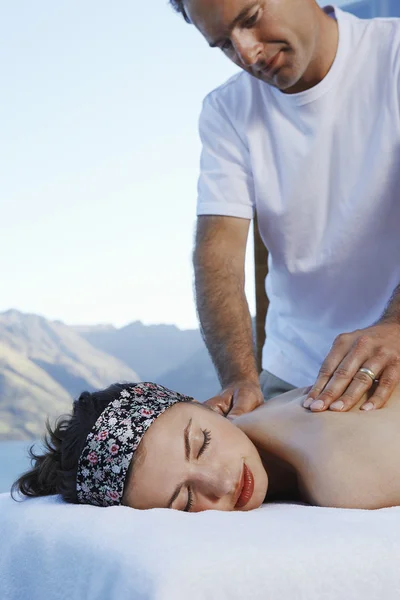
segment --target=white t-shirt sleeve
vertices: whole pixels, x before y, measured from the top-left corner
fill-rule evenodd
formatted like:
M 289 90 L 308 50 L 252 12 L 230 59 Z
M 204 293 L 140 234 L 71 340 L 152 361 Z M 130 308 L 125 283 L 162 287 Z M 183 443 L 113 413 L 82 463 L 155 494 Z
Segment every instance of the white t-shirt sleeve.
M 395 68 L 396 66 L 397 84 L 397 89 L 398 99 L 399 109 L 400 107 L 400 45 L 399 43 L 398 51 L 396 57 L 396 63 Z
M 252 219 L 254 212 L 254 188 L 248 149 L 236 130 L 228 116 L 215 97 L 209 95 L 204 100 L 199 122 L 199 130 L 202 146 L 198 192 L 197 215 L 221 215 Z

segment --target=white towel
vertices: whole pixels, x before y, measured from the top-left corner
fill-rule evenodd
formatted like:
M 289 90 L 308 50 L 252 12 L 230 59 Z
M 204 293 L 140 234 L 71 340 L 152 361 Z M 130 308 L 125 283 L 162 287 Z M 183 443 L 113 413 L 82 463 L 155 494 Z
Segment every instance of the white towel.
M 369 511 L 330 509 L 288 504 L 270 504 L 250 512 L 206 512 L 193 514 L 163 509 L 140 511 L 124 507 L 103 508 L 64 504 L 58 496 L 14 502 L 7 494 L 0 494 L 0 600 L 248 600 L 400 600 L 400 508 Z

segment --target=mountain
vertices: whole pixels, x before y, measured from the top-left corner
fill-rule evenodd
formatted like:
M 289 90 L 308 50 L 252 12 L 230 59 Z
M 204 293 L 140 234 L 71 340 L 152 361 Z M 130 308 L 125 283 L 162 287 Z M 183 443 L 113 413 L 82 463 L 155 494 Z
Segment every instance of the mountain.
M 221 388 L 213 365 L 203 341 L 199 330 L 182 330 L 172 325 L 145 325 L 137 321 L 119 329 L 109 325 L 99 326 L 87 326 L 73 327 L 76 331 L 94 346 L 118 358 L 139 372 L 143 380 L 152 381 L 162 384 L 169 388 L 194 397 L 200 401 L 206 400 L 217 393 Z
M 182 330 L 172 325 L 156 325 L 146 326 L 139 322 L 134 322 L 119 329 L 111 325 L 81 326 L 68 326 L 59 321 L 51 321 L 36 315 L 24 314 L 14 309 L 0 314 L 0 439 L 27 439 L 41 436 L 44 431 L 45 416 L 49 416 L 51 420 L 60 414 L 71 410 L 72 399 L 76 397 L 84 390 L 102 389 L 117 381 L 153 381 L 202 401 L 218 393 L 220 386 L 213 366 L 201 336 L 199 330 Z
M 53 322 L 36 315 L 24 314 L 14 309 L 0 314 L 0 439 L 26 439 L 40 436 L 44 431 L 45 416 L 53 418 L 63 412 L 70 412 L 72 400 L 84 390 L 91 391 L 104 388 L 116 381 L 140 381 L 136 372 L 121 361 L 94 347 L 73 329 L 58 321 Z
M 221 387 L 213 365 L 205 346 L 203 346 L 183 362 L 173 369 L 159 376 L 157 382 L 169 388 L 193 397 L 199 401 L 203 401 L 215 395 L 220 391 Z
M 17 352 L 0 341 L 0 440 L 7 439 L 27 439 L 40 436 L 44 429 L 43 425 L 47 415 L 57 415 L 68 411 L 71 406 L 71 398 L 67 391 L 55 381 L 45 372 L 21 353 Z
M 181 330 L 173 325 L 153 325 L 147 326 L 137 321 L 119 329 L 112 326 L 74 327 L 75 331 L 95 347 L 118 358 L 140 374 L 143 381 L 157 381 L 160 375 L 172 370 L 202 349 L 206 352 L 199 330 Z
M 110 325 L 98 326 L 87 326 L 73 327 L 76 331 L 94 346 L 118 358 L 139 372 L 143 380 L 152 381 L 162 384 L 169 388 L 194 397 L 199 401 L 203 401 L 217 394 L 221 390 L 217 375 L 199 330 L 181 330 L 172 325 L 156 325 L 146 326 L 137 321 L 119 329 Z M 253 336 L 255 340 L 255 319 L 252 318 Z

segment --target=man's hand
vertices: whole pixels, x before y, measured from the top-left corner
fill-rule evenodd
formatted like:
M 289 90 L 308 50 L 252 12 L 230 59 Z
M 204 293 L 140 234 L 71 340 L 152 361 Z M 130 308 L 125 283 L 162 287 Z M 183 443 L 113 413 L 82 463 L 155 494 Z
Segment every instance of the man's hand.
M 251 381 L 243 380 L 234 383 L 223 389 L 219 395 L 211 398 L 204 403 L 220 414 L 231 419 L 235 418 L 242 414 L 250 412 L 264 403 L 264 398 L 259 384 Z
M 339 335 L 335 340 L 331 350 L 322 365 L 318 377 L 309 394 L 303 406 L 314 411 L 323 411 L 327 409 L 339 411 L 348 411 L 358 403 L 366 392 L 377 382 L 375 391 L 369 400 L 360 407 L 364 410 L 369 410 L 383 407 L 389 398 L 396 384 L 400 382 L 400 324 L 393 322 L 382 322 L 368 328 L 350 333 Z

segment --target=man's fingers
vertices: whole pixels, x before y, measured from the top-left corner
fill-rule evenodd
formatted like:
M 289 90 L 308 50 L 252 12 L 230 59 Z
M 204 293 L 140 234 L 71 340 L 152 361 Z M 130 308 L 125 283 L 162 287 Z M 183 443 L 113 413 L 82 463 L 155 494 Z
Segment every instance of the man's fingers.
M 359 368 L 368 357 L 368 340 L 367 336 L 360 335 L 354 342 L 354 334 L 344 334 L 336 338 L 331 350 L 322 365 L 317 379 L 303 406 L 312 410 L 316 410 L 320 411 L 330 407 L 334 403 L 340 400 L 355 376 Z M 371 379 L 371 384 L 366 388 L 364 384 L 363 390 L 359 395 L 357 400 L 353 394 L 354 404 L 359 401 L 362 395 L 373 384 Z M 363 380 L 367 385 L 369 381 Z M 354 387 L 351 394 L 355 393 Z M 348 403 L 351 398 L 347 398 Z M 338 409 L 340 405 L 335 405 Z M 361 390 L 360 386 L 356 389 Z
M 371 375 L 359 370 L 358 361 L 352 364 L 350 356 L 340 365 L 320 395 L 316 398 L 316 402 L 323 402 L 324 406 L 320 408 L 314 404 L 310 405 L 311 410 L 322 410 L 328 408 L 332 410 L 347 411 L 356 405 L 361 399 L 364 394 L 374 385 L 374 380 Z M 375 361 L 366 361 L 362 365 L 377 377 L 384 368 Z M 348 368 L 346 364 L 350 365 Z
M 208 406 L 213 410 L 224 416 L 228 413 L 231 407 L 232 401 L 232 394 L 222 394 L 212 397 L 203 403 Z
M 340 334 L 335 340 L 329 353 L 322 364 L 316 381 L 303 405 L 305 408 L 309 408 L 312 402 L 318 398 L 342 361 L 350 349 L 354 338 L 352 334 Z
M 250 412 L 265 401 L 264 400 L 260 387 L 253 382 L 244 381 L 238 382 L 223 389 L 220 393 L 204 402 L 209 407 L 220 414 L 229 418 L 233 419 L 245 413 Z
M 249 393 L 249 391 L 241 390 L 235 394 L 234 393 L 233 399 L 232 408 L 227 416 L 229 419 L 233 419 L 243 414 L 248 413 L 252 411 L 263 403 L 264 399 L 260 390 L 260 394 Z
M 256 408 L 253 404 L 249 404 L 243 405 L 243 403 L 238 406 L 235 407 L 226 415 L 228 419 L 234 419 L 242 415 L 250 412 Z
M 335 376 L 334 376 L 315 402 L 323 401 L 324 405 L 319 408 L 319 405 L 310 405 L 311 410 L 320 411 L 328 408 L 333 411 L 345 412 L 356 406 L 366 392 L 375 386 L 374 394 L 364 403 L 361 409 L 366 410 L 378 409 L 382 407 L 386 404 L 392 393 L 397 382 L 400 378 L 400 373 L 398 368 L 390 366 L 385 369 L 375 361 L 366 361 L 361 368 L 365 368 L 372 373 L 380 380 L 375 382 L 369 374 L 358 369 L 355 374 L 351 382 L 342 394 L 335 398 L 336 393 L 342 388 L 338 387 L 335 389 Z
M 244 403 L 242 402 L 236 406 L 235 405 L 227 415 L 227 418 L 232 419 L 252 411 L 258 406 L 258 404 L 250 403 Z
M 361 373 L 359 377 L 357 373 L 349 386 L 338 399 L 327 405 L 330 410 L 335 411 L 345 412 L 351 409 L 359 402 L 362 397 L 374 384 L 371 378 L 367 374 L 364 378 Z
M 361 407 L 362 410 L 369 410 L 378 409 L 384 406 L 387 402 L 400 378 L 400 369 L 396 366 L 388 366 L 381 374 L 374 393 Z
M 347 386 L 348 385 L 344 381 L 340 382 L 337 377 L 335 378 L 335 371 L 327 370 L 321 368 L 320 373 L 315 384 L 312 387 L 306 399 L 303 404 L 304 408 L 309 408 L 316 402 L 321 402 L 320 406 L 314 404 L 313 408 L 321 409 L 326 407 L 326 403 L 334 402 L 334 396 L 336 393 L 338 398 L 343 393 Z

